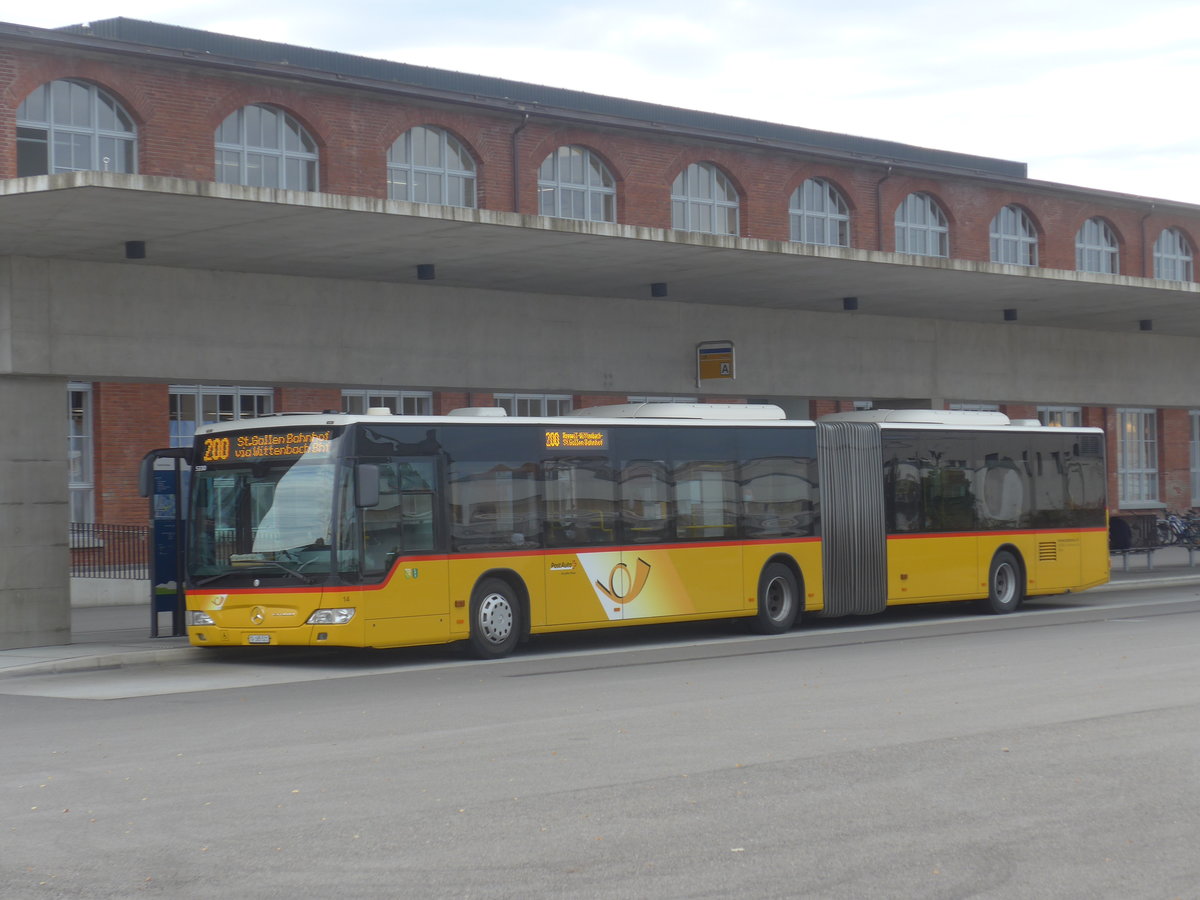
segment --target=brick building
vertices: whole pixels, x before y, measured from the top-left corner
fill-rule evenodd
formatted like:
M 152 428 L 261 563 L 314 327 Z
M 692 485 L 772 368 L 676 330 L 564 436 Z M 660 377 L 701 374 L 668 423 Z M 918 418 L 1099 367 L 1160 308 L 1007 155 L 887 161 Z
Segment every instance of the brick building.
M 1023 164 L 122 19 L 52 30 L 0 24 L 0 204 L 9 221 L 0 255 L 12 269 L 8 375 L 52 378 L 68 394 L 70 518 L 140 524 L 146 511 L 135 485 L 137 463 L 147 449 L 186 441 L 198 423 L 264 413 L 389 405 L 399 412 L 441 413 L 465 404 L 547 414 L 638 397 L 776 401 L 797 417 L 868 405 L 996 407 L 1016 418 L 1097 425 L 1108 431 L 1113 512 L 1200 506 L 1200 393 L 1166 367 L 1194 358 L 1200 342 L 1194 263 L 1200 207 L 1029 179 Z M 72 281 L 71 297 L 27 308 L 52 310 L 48 342 L 65 347 L 23 367 L 21 299 L 34 296 L 42 266 L 49 279 Z M 739 379 L 698 384 L 689 354 L 697 339 L 738 337 Z M 94 290 L 115 323 L 144 291 L 134 328 L 103 336 L 72 324 Z M 395 284 L 399 305 L 414 303 L 392 356 L 372 325 Z M 337 366 L 319 352 L 322 334 L 299 336 L 293 314 L 319 324 L 343 358 Z M 127 357 L 188 335 L 197 358 L 155 349 L 143 366 Z M 250 304 L 270 292 L 273 305 L 245 329 Z M 593 359 L 595 343 L 612 349 L 615 361 Z M 673 354 L 669 369 L 650 359 L 661 351 Z M 196 306 L 212 308 L 201 333 Z

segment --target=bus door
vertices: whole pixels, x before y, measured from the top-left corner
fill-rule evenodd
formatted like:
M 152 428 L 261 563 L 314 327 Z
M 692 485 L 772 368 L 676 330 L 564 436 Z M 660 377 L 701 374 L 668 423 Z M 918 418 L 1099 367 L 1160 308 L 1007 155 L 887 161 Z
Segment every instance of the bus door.
M 679 545 L 670 551 L 671 572 L 662 574 L 657 583 L 659 611 L 646 611 L 650 615 L 701 615 L 745 610 L 745 602 L 742 596 L 742 546 L 738 538 L 739 483 L 736 456 L 732 448 L 721 448 L 727 451 L 718 458 L 716 453 L 705 454 L 710 458 L 676 460 L 672 474 L 674 501 L 674 539 Z
M 397 640 L 408 640 L 408 633 L 433 631 L 443 638 L 448 628 L 449 609 L 448 562 L 444 550 L 444 524 L 438 521 L 439 473 L 436 457 L 389 458 L 379 463 L 379 499 L 377 504 L 363 510 L 363 558 L 364 580 L 381 582 L 377 602 L 372 603 L 367 635 L 380 639 L 379 631 L 401 635 Z
M 901 603 L 952 597 L 968 597 L 979 591 L 979 518 L 976 495 L 978 479 L 973 436 L 948 432 L 888 432 L 884 444 L 884 472 L 888 543 L 888 592 L 890 602 Z M 981 575 L 986 582 L 986 567 Z
M 621 568 L 624 562 L 618 536 L 616 488 L 609 458 L 599 456 L 561 456 L 542 462 L 542 482 L 545 505 L 545 553 L 546 620 L 549 625 L 600 623 L 622 620 L 624 616 Z

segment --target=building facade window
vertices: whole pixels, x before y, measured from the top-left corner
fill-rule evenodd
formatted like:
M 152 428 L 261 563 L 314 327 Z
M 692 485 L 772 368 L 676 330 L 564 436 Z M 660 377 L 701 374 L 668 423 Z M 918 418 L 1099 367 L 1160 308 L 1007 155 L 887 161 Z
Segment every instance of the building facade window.
M 848 205 L 839 191 L 832 184 L 822 179 L 807 179 L 792 195 L 789 207 L 791 241 L 817 245 L 850 247 L 850 219 Z
M 1105 274 L 1119 274 L 1118 242 L 1115 233 L 1108 223 L 1099 218 L 1091 218 L 1084 222 L 1076 236 L 1076 267 L 1078 271 Z
M 1191 497 L 1190 504 L 1194 507 L 1200 506 L 1200 410 L 1191 410 L 1190 415 L 1190 437 L 1189 446 L 1190 468 Z
M 1025 266 L 1038 266 L 1038 240 L 1037 231 L 1032 220 L 1026 211 L 1014 204 L 1002 208 L 993 219 L 990 226 L 990 250 L 992 262 Z
M 136 172 L 136 130 L 132 119 L 115 99 L 94 85 L 74 80 L 58 80 L 43 85 L 33 91 L 18 107 L 16 118 L 17 138 L 17 177 L 90 170 L 132 173 Z
M 506 410 L 507 415 L 514 416 L 541 417 L 570 415 L 572 408 L 572 395 L 545 394 L 499 393 L 493 395 L 495 405 Z
M 1000 406 L 994 403 L 980 402 L 952 402 L 947 404 L 948 410 L 961 411 L 975 411 L 1000 412 Z
M 676 177 L 672 186 L 671 200 L 672 208 L 672 228 L 677 230 L 722 235 L 737 235 L 739 231 L 739 197 L 730 179 L 712 163 L 692 163 Z
M 949 232 L 947 218 L 938 204 L 930 195 L 923 193 L 912 193 L 897 208 L 895 215 L 895 246 L 896 252 L 935 257 L 949 257 Z
M 432 415 L 433 401 L 431 392 L 342 390 L 343 411 L 349 414 L 363 415 L 371 408 L 389 408 L 394 415 Z
M 171 385 L 169 390 L 170 442 L 171 447 L 190 446 L 198 426 L 215 424 L 273 414 L 273 390 L 269 388 L 222 386 Z
M 94 481 L 92 403 L 92 386 L 88 383 L 69 383 L 68 388 L 68 474 L 70 522 L 75 523 L 94 523 Z
M 229 115 L 216 131 L 216 181 L 229 184 L 303 191 L 318 191 L 318 157 L 316 143 L 294 117 L 280 109 L 268 105 L 254 104 L 242 108 Z
M 445 130 L 429 126 L 419 126 L 411 129 L 395 141 L 387 155 L 388 199 L 466 208 L 476 208 L 476 165 L 463 143 Z
M 1179 229 L 1171 228 L 1162 231 L 1155 243 L 1153 251 L 1154 275 L 1155 279 L 1188 282 L 1193 281 L 1193 252 L 1189 241 Z
M 1082 425 L 1082 408 L 1075 406 L 1038 406 L 1038 420 L 1045 426 L 1072 427 L 1078 427 Z
M 539 213 L 545 216 L 602 222 L 616 222 L 616 191 L 614 178 L 605 164 L 588 149 L 578 146 L 562 146 L 544 160 L 539 170 L 538 186 L 539 198 Z
M 1131 508 L 1159 506 L 1157 450 L 1157 418 L 1155 409 L 1117 409 L 1117 469 L 1119 505 L 1124 508 Z
M 628 395 L 626 399 L 627 403 L 693 403 L 697 402 L 696 397 L 690 397 L 659 395 Z

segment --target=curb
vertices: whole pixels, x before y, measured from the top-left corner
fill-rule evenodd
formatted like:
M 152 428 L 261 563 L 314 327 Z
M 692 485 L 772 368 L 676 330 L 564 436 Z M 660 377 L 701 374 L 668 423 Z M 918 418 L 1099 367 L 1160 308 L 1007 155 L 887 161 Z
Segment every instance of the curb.
M 1154 587 L 1163 587 L 1184 586 L 1194 584 L 1200 584 L 1200 570 L 1194 574 L 1170 576 L 1161 575 L 1157 576 L 1123 579 L 1115 579 L 1081 593 L 1091 593 L 1101 591 L 1128 589 L 1138 589 Z
M 159 664 L 182 661 L 203 653 L 202 649 L 191 647 L 164 649 L 107 651 L 91 655 L 83 655 L 60 659 L 37 662 L 0 668 L 0 679 L 15 677 L 72 673 L 110 669 L 117 669 L 137 665 Z

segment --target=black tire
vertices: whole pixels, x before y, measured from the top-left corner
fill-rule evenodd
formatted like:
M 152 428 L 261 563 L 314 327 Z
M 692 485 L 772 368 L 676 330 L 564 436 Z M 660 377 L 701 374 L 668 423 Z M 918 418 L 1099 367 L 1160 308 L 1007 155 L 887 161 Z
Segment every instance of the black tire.
M 764 567 L 758 584 L 758 610 L 749 623 L 751 630 L 759 634 L 782 634 L 791 629 L 799 617 L 801 602 L 796 578 L 789 568 L 779 563 L 771 563 Z
M 1022 566 L 1016 556 L 1009 551 L 1001 550 L 996 553 L 991 563 L 988 579 L 989 595 L 981 604 L 982 611 L 993 614 L 1007 614 L 1017 609 L 1024 598 L 1025 584 Z
M 517 593 L 509 583 L 496 577 L 480 581 L 473 593 L 470 605 L 470 632 L 468 641 L 471 652 L 477 657 L 483 659 L 497 659 L 510 655 L 518 644 L 521 634 L 521 608 Z

